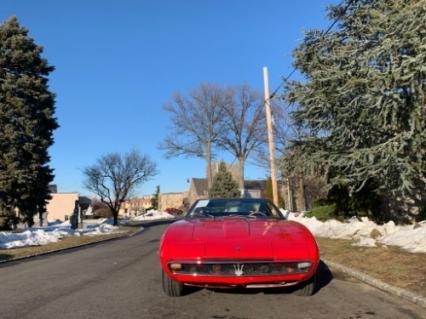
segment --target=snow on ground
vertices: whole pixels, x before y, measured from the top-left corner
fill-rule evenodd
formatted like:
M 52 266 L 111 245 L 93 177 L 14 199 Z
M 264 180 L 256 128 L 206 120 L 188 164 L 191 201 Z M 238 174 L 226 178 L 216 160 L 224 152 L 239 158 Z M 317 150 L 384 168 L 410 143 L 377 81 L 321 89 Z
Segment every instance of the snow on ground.
M 69 222 L 57 223 L 52 223 L 48 226 L 42 227 L 37 227 L 29 228 L 22 232 L 18 233 L 4 232 L 0 232 L 0 249 L 9 249 L 27 246 L 34 246 L 45 245 L 54 242 L 56 242 L 65 237 L 76 236 L 91 236 L 103 234 L 120 233 L 121 231 L 116 226 L 112 226 L 110 220 L 104 219 L 93 223 L 85 225 L 85 228 L 72 230 Z
M 135 221 L 151 221 L 158 220 L 172 219 L 176 218 L 172 215 L 166 212 L 163 212 L 154 210 L 150 210 L 145 213 L 145 214 L 135 217 L 130 220 Z
M 426 220 L 416 225 L 406 225 L 400 226 L 391 221 L 383 225 L 378 225 L 370 220 L 366 217 L 362 217 L 361 220 L 353 218 L 345 222 L 341 222 L 333 219 L 323 222 L 318 220 L 314 217 L 304 217 L 303 214 L 289 214 L 288 219 L 304 224 L 315 236 L 338 239 L 350 239 L 358 241 L 353 245 L 373 247 L 378 244 L 385 245 L 397 246 L 408 251 L 418 253 L 426 253 Z

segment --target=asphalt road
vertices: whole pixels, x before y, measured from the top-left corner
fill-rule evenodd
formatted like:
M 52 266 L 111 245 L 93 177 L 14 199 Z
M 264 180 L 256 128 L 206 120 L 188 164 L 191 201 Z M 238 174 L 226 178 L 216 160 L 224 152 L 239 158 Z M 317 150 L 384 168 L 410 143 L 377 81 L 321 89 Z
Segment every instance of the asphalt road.
M 230 291 L 194 290 L 188 295 L 178 298 L 168 298 L 161 291 L 161 275 L 157 252 L 160 237 L 166 226 L 160 225 L 148 229 L 141 234 L 131 238 L 109 242 L 86 248 L 0 266 L 0 318 L 32 318 L 70 318 L 74 319 L 111 318 L 210 318 L 218 319 L 269 318 L 337 318 L 346 319 L 375 318 L 426 318 L 426 311 L 421 308 L 370 287 L 335 274 L 331 275 L 324 264 L 321 271 L 321 289 L 312 297 L 299 297 L 282 290 L 265 291 Z

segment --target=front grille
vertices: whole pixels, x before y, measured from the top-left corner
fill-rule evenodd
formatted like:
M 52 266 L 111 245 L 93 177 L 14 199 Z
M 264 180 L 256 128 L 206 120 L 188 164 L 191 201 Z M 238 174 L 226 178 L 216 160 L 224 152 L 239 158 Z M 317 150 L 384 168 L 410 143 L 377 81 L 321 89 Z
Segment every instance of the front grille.
M 308 272 L 310 267 L 306 268 L 298 268 L 298 262 L 250 262 L 243 261 L 245 262 L 232 261 L 234 262 L 211 262 L 193 263 L 183 262 L 181 263 L 177 262 L 169 263 L 169 266 L 179 264 L 181 269 L 170 269 L 174 274 L 198 276 L 220 276 L 229 277 L 260 276 L 273 276 L 295 274 L 305 273 Z

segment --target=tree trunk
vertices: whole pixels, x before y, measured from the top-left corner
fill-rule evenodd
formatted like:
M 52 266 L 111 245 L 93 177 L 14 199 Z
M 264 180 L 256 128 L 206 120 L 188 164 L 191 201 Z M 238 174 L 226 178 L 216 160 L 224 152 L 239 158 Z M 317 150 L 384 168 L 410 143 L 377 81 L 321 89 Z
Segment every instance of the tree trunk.
M 291 181 L 289 177 L 286 178 L 287 182 L 287 204 L 286 206 L 287 210 L 292 211 L 293 207 L 292 202 L 292 196 Z
M 111 209 L 113 216 L 113 225 L 116 226 L 118 225 L 118 210 L 114 209 Z
M 209 141 L 205 146 L 206 150 L 206 154 L 207 170 L 207 180 L 208 190 L 210 190 L 213 181 L 211 159 L 211 144 Z
M 28 227 L 33 227 L 34 225 L 34 221 L 33 214 L 29 215 L 27 215 L 27 223 Z
M 38 212 L 39 218 L 39 226 L 43 226 L 43 221 L 44 223 L 43 216 L 43 212 L 41 211 Z
M 300 174 L 299 179 L 300 194 L 299 192 L 300 200 L 300 204 L 299 211 L 306 211 L 307 209 L 307 207 L 304 182 L 304 175 L 302 174 Z
M 244 157 L 240 157 L 238 158 L 239 164 L 239 179 L 238 181 L 239 187 L 242 193 L 243 196 L 244 192 L 244 173 L 245 159 Z

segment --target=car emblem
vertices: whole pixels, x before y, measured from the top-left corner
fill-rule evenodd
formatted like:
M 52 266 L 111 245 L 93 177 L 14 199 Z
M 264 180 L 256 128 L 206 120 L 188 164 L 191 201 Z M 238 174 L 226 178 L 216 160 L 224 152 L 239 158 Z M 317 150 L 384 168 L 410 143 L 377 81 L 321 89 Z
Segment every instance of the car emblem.
M 234 264 L 233 267 L 234 267 L 235 275 L 238 276 L 242 276 L 243 274 L 243 272 L 244 264 Z
M 235 248 L 236 252 L 240 252 L 241 248 L 238 246 Z

